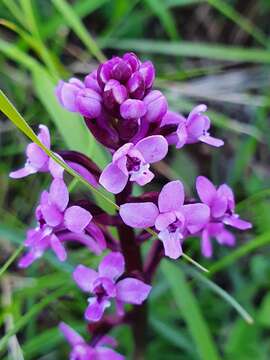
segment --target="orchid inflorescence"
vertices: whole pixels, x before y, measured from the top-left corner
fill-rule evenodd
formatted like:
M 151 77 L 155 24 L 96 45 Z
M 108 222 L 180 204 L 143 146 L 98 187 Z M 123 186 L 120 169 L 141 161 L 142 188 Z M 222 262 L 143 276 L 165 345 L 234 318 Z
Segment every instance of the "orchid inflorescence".
M 13 178 L 20 178 L 39 172 L 49 172 L 53 178 L 50 188 L 42 192 L 35 214 L 37 225 L 28 231 L 24 244 L 28 250 L 19 262 L 19 267 L 26 268 L 41 257 L 50 248 L 61 262 L 67 259 L 65 244 L 69 241 L 76 242 L 88 248 L 90 252 L 99 255 L 108 250 L 98 266 L 98 271 L 80 264 L 74 270 L 73 279 L 81 290 L 90 294 L 85 314 L 89 330 L 93 334 L 91 343 L 86 343 L 82 337 L 65 323 L 60 323 L 60 329 L 72 347 L 70 359 L 124 359 L 107 345 L 115 346 L 115 342 L 105 334 L 114 326 L 126 322 L 136 321 L 137 306 L 125 313 L 125 304 L 141 305 L 150 294 L 152 277 L 162 257 L 177 259 L 183 254 L 182 246 L 191 235 L 200 237 L 202 254 L 206 257 L 211 257 L 213 252 L 211 240 L 215 238 L 220 245 L 231 246 L 235 245 L 235 237 L 226 226 L 244 230 L 251 228 L 252 224 L 241 219 L 235 211 L 235 200 L 231 189 L 226 183 L 217 188 L 205 176 L 199 176 L 196 181 L 196 189 L 201 203 L 186 197 L 183 184 L 180 180 L 170 181 L 159 192 L 151 192 L 135 197 L 132 193 L 133 183 L 143 186 L 151 182 L 155 175 L 150 166 L 165 158 L 170 144 L 179 149 L 188 144 L 202 142 L 215 147 L 223 146 L 223 141 L 210 135 L 210 121 L 206 114 L 206 105 L 198 105 L 190 113 L 187 118 L 168 109 L 168 103 L 162 92 L 153 89 L 155 69 L 151 61 L 141 62 L 135 54 L 127 53 L 122 57 L 114 57 L 102 64 L 82 80 L 71 78 L 68 82 L 60 81 L 56 89 L 56 95 L 60 103 L 66 110 L 81 114 L 96 140 L 111 153 L 111 161 L 103 171 L 86 155 L 73 151 L 62 151 L 54 154 L 95 188 L 101 186 L 116 196 L 116 201 L 119 212 L 113 215 L 107 213 L 91 200 L 85 199 L 74 201 L 70 199 L 68 189 L 64 179 L 64 169 L 35 143 L 28 144 L 26 151 L 27 159 L 24 167 L 9 174 Z M 140 245 L 151 238 L 147 228 L 157 233 L 158 239 L 154 241 L 144 263 L 141 258 Z M 45 147 L 50 148 L 50 136 L 48 128 L 40 124 L 38 138 Z M 107 308 L 111 306 L 113 300 L 116 313 L 114 317 L 103 315 Z M 110 233 L 108 226 L 114 226 L 118 231 L 118 239 Z

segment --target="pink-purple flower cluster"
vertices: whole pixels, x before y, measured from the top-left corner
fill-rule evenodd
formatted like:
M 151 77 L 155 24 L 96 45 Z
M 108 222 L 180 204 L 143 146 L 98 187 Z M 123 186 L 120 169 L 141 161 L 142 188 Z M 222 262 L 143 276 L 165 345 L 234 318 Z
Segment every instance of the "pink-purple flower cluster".
M 60 81 L 56 90 L 56 95 L 61 105 L 69 111 L 81 114 L 93 135 L 110 152 L 111 162 L 102 170 L 86 155 L 73 151 L 62 151 L 54 154 L 95 187 L 101 186 L 115 195 L 119 212 L 114 215 L 108 214 L 90 199 L 71 199 L 65 181 L 63 168 L 34 143 L 29 144 L 26 150 L 27 159 L 24 167 L 9 174 L 13 178 L 20 178 L 39 172 L 48 172 L 53 177 L 48 191 L 43 191 L 35 213 L 36 227 L 28 231 L 25 242 L 27 253 L 19 260 L 19 266 L 24 269 L 41 257 L 48 250 L 52 250 L 61 262 L 67 259 L 67 245 L 71 241 L 88 248 L 90 252 L 99 255 L 107 250 L 98 267 L 97 271 L 80 263 L 73 271 L 73 279 L 81 290 L 90 294 L 84 318 L 91 324 L 102 324 L 91 327 L 93 338 L 89 344 L 76 332 L 63 322 L 59 327 L 72 348 L 70 359 L 105 359 L 120 360 L 124 358 L 105 345 L 109 344 L 106 333 L 113 323 L 132 322 L 138 308 L 147 298 L 151 290 L 150 280 L 157 264 L 164 255 L 172 259 L 178 259 L 183 253 L 183 246 L 188 238 L 196 236 L 200 238 L 202 254 L 206 257 L 211 257 L 213 253 L 211 239 L 215 238 L 219 244 L 229 246 L 235 245 L 235 236 L 226 227 L 231 227 L 241 230 L 251 229 L 251 224 L 241 219 L 235 212 L 235 202 L 232 190 L 225 183 L 217 188 L 205 177 L 199 176 L 196 181 L 196 188 L 201 202 L 186 198 L 182 181 L 176 180 L 165 184 L 160 192 L 151 192 L 135 197 L 132 192 L 133 183 L 143 186 L 150 183 L 155 175 L 151 165 L 164 159 L 168 152 L 169 145 L 175 145 L 178 150 L 188 144 L 202 142 L 215 147 L 223 146 L 223 141 L 210 135 L 210 121 L 206 114 L 206 105 L 196 106 L 187 117 L 169 110 L 166 98 L 159 90 L 154 90 L 155 70 L 151 61 L 141 62 L 135 54 L 129 52 L 122 57 L 113 57 L 81 80 L 72 77 L 68 82 Z M 140 244 L 148 239 L 147 228 L 155 231 L 164 248 L 153 245 L 144 263 L 140 251 Z M 40 125 L 38 136 L 43 145 L 50 149 L 51 145 L 49 130 L 45 125 Z M 105 310 L 110 307 L 114 309 L 115 322 L 108 319 Z M 136 305 L 132 311 L 125 311 L 125 304 Z M 113 236 L 110 230 L 111 225 L 118 231 L 118 237 Z M 142 229 L 138 233 L 133 229 Z

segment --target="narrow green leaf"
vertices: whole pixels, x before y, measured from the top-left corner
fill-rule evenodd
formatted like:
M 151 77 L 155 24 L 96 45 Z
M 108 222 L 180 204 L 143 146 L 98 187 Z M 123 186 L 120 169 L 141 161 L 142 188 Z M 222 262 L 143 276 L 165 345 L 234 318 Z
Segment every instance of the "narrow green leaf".
M 5 348 L 11 336 L 15 334 L 28 324 L 31 319 L 36 315 L 40 313 L 44 308 L 57 299 L 67 293 L 67 292 L 70 288 L 70 284 L 69 286 L 65 285 L 65 286 L 59 288 L 55 291 L 48 295 L 44 298 L 38 303 L 37 303 L 25 314 L 17 321 L 12 329 L 11 329 L 1 338 L 0 343 L 0 352 L 2 352 Z
M 78 37 L 84 44 L 91 54 L 93 54 L 100 62 L 104 62 L 106 59 L 104 55 L 100 50 L 96 43 L 79 18 L 73 9 L 72 6 L 68 4 L 65 0 L 52 0 L 54 5 L 61 14 L 66 20 L 68 24 Z
M 19 246 L 8 259 L 3 265 L 0 269 L 0 279 L 5 272 L 8 268 L 19 255 L 22 251 L 24 249 L 24 245 L 23 244 Z
M 252 324 L 254 323 L 254 321 L 250 314 L 238 303 L 236 299 L 235 299 L 227 292 L 215 283 L 209 279 L 208 279 L 204 276 L 202 276 L 199 272 L 191 268 L 187 271 L 190 272 L 194 278 L 196 278 L 205 285 L 209 288 L 237 311 L 240 315 L 247 323 Z
M 237 25 L 261 44 L 266 47 L 268 46 L 268 40 L 264 33 L 258 28 L 247 18 L 243 16 L 229 4 L 230 3 L 225 1 L 219 0 L 207 0 L 207 2 L 215 8 L 225 16 L 237 24 Z
M 242 257 L 245 256 L 251 252 L 270 243 L 270 232 L 268 232 L 253 238 L 255 239 L 250 239 L 248 242 L 234 250 L 230 252 L 230 254 L 224 257 L 211 266 L 209 270 L 210 274 L 211 275 L 222 270 L 223 269 L 229 266 L 237 260 Z
M 145 0 L 146 4 L 149 6 L 152 11 L 160 20 L 160 21 L 164 28 L 167 33 L 172 40 L 178 40 L 179 38 L 178 30 L 173 17 L 169 9 L 167 9 L 166 4 L 165 6 L 164 0 Z
M 270 63 L 270 53 L 269 51 L 256 48 L 247 48 L 215 44 L 209 44 L 201 42 L 200 43 L 184 41 L 178 42 L 172 42 L 148 40 L 136 39 L 115 39 L 111 38 L 107 44 L 109 48 L 116 49 L 137 51 L 146 53 L 161 54 L 168 56 L 178 56 L 200 58 L 207 58 L 213 60 L 236 61 L 241 61 L 259 63 Z
M 184 275 L 184 274 L 178 266 L 171 262 L 166 260 L 160 265 L 163 273 L 169 283 L 175 301 L 177 306 L 181 312 L 181 314 L 187 325 L 196 346 L 199 357 L 203 360 L 216 360 L 221 359 L 219 355 L 205 320 L 202 314 L 197 301 Z

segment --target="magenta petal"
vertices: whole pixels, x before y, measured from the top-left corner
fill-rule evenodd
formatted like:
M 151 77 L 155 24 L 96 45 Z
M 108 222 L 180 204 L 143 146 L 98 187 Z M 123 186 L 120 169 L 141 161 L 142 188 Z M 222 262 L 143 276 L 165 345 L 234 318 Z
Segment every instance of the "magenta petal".
M 128 181 L 128 176 L 121 171 L 118 166 L 112 163 L 108 165 L 107 165 L 105 169 L 103 171 L 99 179 L 99 183 L 108 191 L 114 194 L 118 194 L 119 193 L 123 190 L 126 185 Z
M 54 179 L 55 178 L 63 178 L 64 168 L 53 160 L 54 159 L 50 158 L 49 161 L 48 165 L 49 169 L 50 172 Z
M 34 261 L 42 256 L 42 254 L 37 254 L 30 251 L 19 260 L 18 266 L 21 268 L 26 268 L 30 266 Z
M 121 276 L 123 274 L 125 266 L 124 258 L 122 254 L 118 252 L 112 252 L 105 256 L 99 265 L 99 275 L 103 277 L 107 277 L 113 280 L 115 280 Z
M 182 122 L 183 123 L 185 123 L 185 119 L 181 114 L 168 110 L 170 111 L 167 111 L 165 115 L 164 115 L 162 119 L 161 126 L 170 125 L 177 125 Z
M 154 163 L 161 160 L 167 155 L 168 149 L 168 144 L 166 140 L 163 136 L 159 135 L 154 135 L 145 138 L 141 140 L 136 144 L 135 149 L 137 149 L 142 155 L 146 163 Z
M 42 168 L 47 162 L 49 158 L 47 154 L 36 144 L 35 143 L 31 143 L 27 146 L 26 151 L 26 153 L 29 161 L 31 165 L 32 166 L 38 170 Z
M 78 111 L 76 103 L 76 97 L 79 90 L 80 89 L 72 84 L 63 82 L 61 88 L 58 89 L 61 90 L 56 92 L 59 94 L 59 99 L 61 104 L 69 111 L 73 112 L 77 112 Z
M 177 137 L 177 139 L 176 148 L 179 149 L 183 147 L 186 143 L 187 142 L 188 134 L 185 122 L 181 122 L 178 126 L 176 133 Z
M 231 247 L 235 245 L 236 239 L 235 241 L 235 236 L 229 231 L 225 229 L 223 229 L 216 237 L 219 244 L 228 246 L 232 246 Z
M 212 182 L 205 177 L 203 176 L 198 176 L 196 180 L 196 189 L 198 193 L 199 197 L 201 201 L 208 205 L 210 205 L 216 194 L 216 189 Z
M 168 183 L 164 186 L 163 187 L 159 195 L 158 202 L 158 204 L 160 212 L 167 212 L 176 211 L 180 209 L 184 202 L 184 189 L 183 185 L 181 181 L 177 180 L 178 181 L 172 181 Z
M 183 206 L 182 210 L 184 214 L 186 222 L 186 226 L 190 233 L 193 234 L 197 232 L 203 228 L 208 222 L 210 218 L 210 209 L 207 205 L 199 203 L 195 203 L 197 204 L 193 204 L 185 205 Z
M 78 333 L 65 323 L 63 322 L 62 321 L 59 325 L 59 328 L 61 332 L 62 332 L 66 339 L 72 347 L 73 347 L 78 344 L 83 344 L 84 342 L 84 340 Z
M 208 258 L 212 257 L 212 252 L 213 254 L 211 239 L 210 239 L 208 231 L 206 229 L 202 232 L 201 245 L 201 251 L 204 257 Z
M 164 247 L 165 255 L 171 258 L 172 259 L 176 259 L 180 257 L 183 253 L 181 244 L 181 240 L 182 236 L 179 232 L 171 233 L 170 234 L 168 230 L 163 231 L 159 233 L 159 238 L 162 242 Z
M 154 226 L 156 219 L 159 214 L 158 208 L 154 203 L 148 202 L 142 203 L 130 203 L 124 204 L 120 206 L 120 215 L 125 224 L 135 228 L 144 228 Z
M 227 225 L 229 225 L 238 229 L 242 230 L 246 230 L 252 228 L 252 224 L 251 223 L 241 219 L 239 217 L 235 216 L 230 216 L 232 217 L 228 217 L 224 218 L 223 223 Z
M 90 212 L 79 206 L 72 206 L 67 209 L 66 210 L 64 216 L 64 221 L 66 228 L 72 232 L 77 233 L 78 233 L 82 232 L 92 219 L 92 214 L 91 216 Z
M 117 299 L 126 303 L 134 304 L 139 305 L 147 298 L 151 290 L 151 286 L 150 286 L 139 280 L 132 278 L 127 278 L 118 282 L 116 286 L 117 288 Z
M 17 179 L 22 178 L 35 173 L 38 171 L 32 167 L 31 166 L 27 164 L 24 168 L 20 169 L 17 170 L 10 173 L 9 176 L 14 179 Z
M 51 144 L 50 139 L 50 135 L 49 130 L 47 126 L 41 124 L 40 126 L 39 124 L 39 132 L 38 137 L 44 146 L 50 149 Z
M 102 231 L 97 225 L 92 222 L 90 222 L 87 226 L 86 230 L 95 240 L 100 250 L 101 251 L 105 249 L 106 247 L 106 241 L 104 235 Z
M 83 265 L 78 265 L 75 269 L 72 276 L 74 280 L 81 289 L 86 292 L 92 292 L 93 288 L 93 284 L 94 282 L 98 277 L 98 273 L 94 270 Z
M 58 226 L 63 220 L 63 215 L 59 210 L 54 204 L 43 204 L 45 205 L 41 205 L 41 211 L 44 218 L 47 224 L 52 227 Z
M 198 137 L 198 141 L 199 139 L 200 141 L 212 146 L 216 147 L 220 147 L 224 145 L 224 141 L 220 139 L 212 137 L 213 136 L 207 135 L 202 135 Z
M 110 302 L 105 300 L 100 302 L 98 302 L 95 298 L 91 298 L 90 300 L 89 298 L 89 304 L 85 312 L 85 318 L 89 321 L 97 322 L 98 321 L 102 318 L 104 312 L 107 307 L 110 306 Z
M 57 206 L 57 207 L 60 211 L 64 211 L 66 208 L 68 204 L 69 200 L 69 195 L 68 190 L 63 180 L 59 178 L 55 178 L 51 184 L 49 192 L 49 199 L 53 204 Z
M 233 192 L 231 188 L 226 184 L 222 184 L 222 185 L 218 187 L 217 192 L 218 196 L 224 196 L 227 200 L 227 204 L 229 209 L 233 212 L 234 212 L 235 206 L 235 201 Z
M 97 354 L 98 354 L 96 359 L 101 360 L 125 360 L 125 357 L 119 354 L 113 350 L 112 349 L 98 346 L 96 349 Z
M 65 261 L 67 257 L 67 255 L 66 251 L 64 247 L 61 243 L 59 239 L 56 235 L 53 234 L 50 238 L 50 244 L 52 248 L 52 249 L 60 261 Z
M 158 215 L 158 216 L 155 223 L 155 226 L 157 230 L 161 231 L 165 229 L 172 223 L 176 220 L 176 216 L 174 212 L 167 212 L 169 213 L 165 213 Z
M 212 202 L 211 205 L 211 215 L 216 218 L 218 218 L 224 215 L 227 209 L 228 202 L 226 198 L 223 196 L 216 196 Z

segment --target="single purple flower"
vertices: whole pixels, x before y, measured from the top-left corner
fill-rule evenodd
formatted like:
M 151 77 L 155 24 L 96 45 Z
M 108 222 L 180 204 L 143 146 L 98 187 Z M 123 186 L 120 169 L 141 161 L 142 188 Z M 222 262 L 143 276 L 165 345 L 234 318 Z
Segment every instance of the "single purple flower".
M 107 347 L 108 345 L 114 348 L 117 344 L 115 340 L 109 336 L 105 336 L 101 338 L 97 344 L 93 347 L 88 344 L 77 332 L 64 322 L 62 322 L 58 325 L 60 330 L 72 348 L 69 359 L 72 360 L 124 360 L 124 357 L 116 352 L 112 349 Z
M 120 215 L 125 224 L 137 228 L 155 227 L 159 232 L 158 236 L 163 243 L 165 255 L 173 259 L 177 259 L 182 253 L 182 248 L 181 243 L 185 237 L 190 234 L 194 234 L 201 230 L 209 220 L 210 210 L 208 206 L 200 203 L 184 205 L 184 197 L 185 197 L 183 184 L 179 181 L 171 181 L 164 186 L 161 191 L 158 198 L 158 206 L 151 202 L 139 203 L 128 203 L 120 206 Z
M 246 230 L 251 228 L 252 224 L 244 220 L 240 219 L 239 215 L 235 213 L 235 202 L 234 195 L 231 188 L 228 185 L 224 184 L 216 188 L 210 180 L 203 176 L 199 176 L 196 181 L 196 188 L 201 201 L 209 206 L 211 218 L 209 224 L 202 230 L 202 254 L 207 257 L 212 257 L 212 246 L 210 240 L 213 237 L 217 239 L 218 243 L 229 246 L 233 246 L 235 243 L 234 235 L 225 229 L 224 225 L 228 225 L 236 228 L 240 230 Z
M 34 229 L 27 231 L 27 237 L 24 243 L 29 249 L 28 253 L 21 258 L 18 265 L 23 268 L 28 267 L 33 262 L 42 256 L 45 251 L 50 248 L 52 249 L 60 261 L 65 261 L 67 254 L 62 242 L 70 240 L 79 241 L 96 253 L 100 253 L 105 247 L 105 241 L 100 230 L 97 234 L 96 225 L 90 223 L 92 219 L 90 212 L 79 206 L 72 206 L 68 207 L 69 199 L 69 195 L 68 190 L 63 180 L 58 178 L 53 180 L 49 192 L 42 191 L 40 203 L 36 210 L 36 218 L 39 225 Z M 92 236 L 96 239 L 97 243 L 93 240 Z
M 179 114 L 169 111 L 167 113 L 162 120 L 161 126 L 170 125 L 177 125 L 177 129 L 175 134 L 170 135 L 168 138 L 169 143 L 175 143 L 177 148 L 182 148 L 186 144 L 191 144 L 196 143 L 200 141 L 215 147 L 219 147 L 225 144 L 222 140 L 210 136 L 209 131 L 211 124 L 210 120 L 207 116 L 203 114 L 207 109 L 207 105 L 202 104 L 195 107 L 186 118 Z
M 59 165 L 51 158 L 35 143 L 30 143 L 26 149 L 26 154 L 27 158 L 24 168 L 14 171 L 9 174 L 10 177 L 15 179 L 22 178 L 35 173 L 40 172 L 50 172 L 54 178 L 62 178 L 63 176 L 64 169 Z M 48 128 L 44 125 L 39 125 L 39 130 L 38 137 L 42 144 L 50 150 L 51 143 L 50 138 L 50 134 Z
M 125 264 L 123 254 L 116 252 L 112 252 L 104 257 L 99 265 L 98 272 L 82 265 L 77 266 L 73 274 L 73 279 L 82 290 L 86 292 L 89 292 L 94 295 L 88 299 L 89 304 L 85 312 L 85 318 L 89 321 L 97 322 L 101 319 L 106 308 L 108 308 L 111 304 L 111 300 L 115 299 L 118 310 L 122 311 L 123 303 L 139 305 L 148 297 L 151 288 L 152 287 L 137 279 L 133 278 L 125 278 L 119 281 L 119 277 L 124 273 Z
M 141 140 L 135 145 L 131 143 L 128 143 L 124 145 L 115 152 L 112 158 L 112 162 L 103 170 L 99 181 L 101 185 L 105 187 L 105 189 L 115 194 L 121 192 L 124 188 L 129 180 L 137 183 L 142 186 L 148 183 L 153 179 L 154 175 L 149 169 L 151 163 L 154 163 L 161 160 L 166 156 L 168 149 L 168 145 L 166 139 L 159 135 L 153 135 Z

